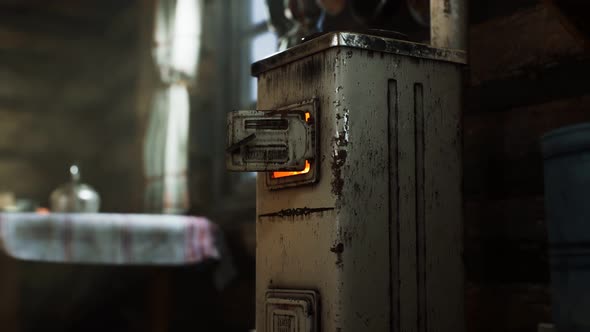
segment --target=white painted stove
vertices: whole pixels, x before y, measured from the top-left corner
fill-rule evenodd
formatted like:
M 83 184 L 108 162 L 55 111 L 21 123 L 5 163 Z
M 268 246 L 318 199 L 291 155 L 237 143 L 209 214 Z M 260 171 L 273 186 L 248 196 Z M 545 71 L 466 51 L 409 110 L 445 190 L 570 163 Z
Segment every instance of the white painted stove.
M 258 111 L 236 111 L 228 116 L 228 169 L 239 171 L 260 171 L 257 182 L 256 327 L 257 332 L 310 331 L 350 332 L 369 331 L 460 332 L 464 330 L 464 299 L 462 254 L 461 81 L 465 52 L 363 34 L 339 32 L 328 33 L 254 64 L 251 70 L 258 79 Z

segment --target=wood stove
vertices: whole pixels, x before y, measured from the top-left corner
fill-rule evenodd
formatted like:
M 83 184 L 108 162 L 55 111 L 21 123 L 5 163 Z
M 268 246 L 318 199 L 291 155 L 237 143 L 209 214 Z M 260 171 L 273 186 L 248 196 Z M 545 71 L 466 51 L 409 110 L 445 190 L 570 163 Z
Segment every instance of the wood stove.
M 251 71 L 258 77 L 258 111 L 234 111 L 228 115 L 228 169 L 239 171 L 259 171 L 257 183 L 256 326 L 258 332 L 299 331 L 449 331 L 463 331 L 463 296 L 461 165 L 461 76 L 465 52 L 358 33 L 335 32 L 325 34 L 254 64 Z

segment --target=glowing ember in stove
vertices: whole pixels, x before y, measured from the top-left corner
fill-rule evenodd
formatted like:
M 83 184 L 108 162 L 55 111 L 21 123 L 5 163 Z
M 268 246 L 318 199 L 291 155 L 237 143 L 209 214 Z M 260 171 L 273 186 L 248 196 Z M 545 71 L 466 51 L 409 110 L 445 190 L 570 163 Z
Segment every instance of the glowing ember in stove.
M 282 178 L 286 177 L 299 175 L 309 173 L 311 166 L 310 162 L 307 159 L 305 162 L 305 168 L 301 171 L 296 171 L 280 172 L 282 171 L 277 172 L 273 172 L 272 177 L 273 178 Z

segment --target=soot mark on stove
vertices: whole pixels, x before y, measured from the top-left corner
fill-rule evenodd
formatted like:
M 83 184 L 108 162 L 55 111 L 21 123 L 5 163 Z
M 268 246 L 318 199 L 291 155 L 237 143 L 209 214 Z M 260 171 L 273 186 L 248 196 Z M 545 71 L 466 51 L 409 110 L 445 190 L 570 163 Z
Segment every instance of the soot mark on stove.
M 342 149 L 334 153 L 332 157 L 332 163 L 331 167 L 333 175 L 332 186 L 332 193 L 336 195 L 336 196 L 340 196 L 342 192 L 344 184 L 344 181 L 342 177 L 342 172 L 341 168 L 343 167 L 346 162 L 347 156 L 347 151 Z
M 259 215 L 259 217 L 281 217 L 302 216 L 306 216 L 315 213 L 321 213 L 321 212 L 334 210 L 335 208 L 331 207 L 323 208 L 309 208 L 305 207 L 303 208 L 298 208 L 284 209 L 277 212 L 270 213 L 264 214 Z
M 344 251 L 344 245 L 341 243 L 339 243 L 330 248 L 330 251 L 336 254 L 337 255 L 337 259 L 335 264 L 339 267 L 340 267 L 343 265 L 342 254 Z

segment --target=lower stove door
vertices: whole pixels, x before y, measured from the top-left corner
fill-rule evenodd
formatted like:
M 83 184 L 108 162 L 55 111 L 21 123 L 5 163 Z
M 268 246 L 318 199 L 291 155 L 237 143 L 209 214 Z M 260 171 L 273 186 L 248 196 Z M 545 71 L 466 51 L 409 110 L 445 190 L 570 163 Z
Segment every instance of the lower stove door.
M 291 290 L 268 290 L 266 297 L 266 331 L 271 332 L 318 332 L 318 294 L 313 291 Z

